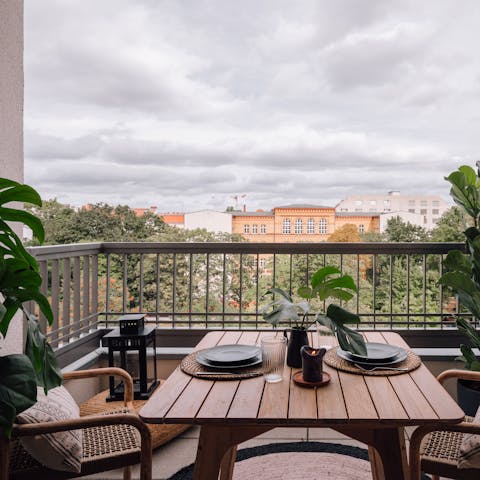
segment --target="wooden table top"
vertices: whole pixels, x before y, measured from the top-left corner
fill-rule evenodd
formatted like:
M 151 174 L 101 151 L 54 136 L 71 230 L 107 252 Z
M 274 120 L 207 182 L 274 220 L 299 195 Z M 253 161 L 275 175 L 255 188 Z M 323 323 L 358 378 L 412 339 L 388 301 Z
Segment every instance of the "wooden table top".
M 191 377 L 177 368 L 161 387 L 156 390 L 139 414 L 146 422 L 155 423 L 215 424 L 221 425 L 323 426 L 348 425 L 403 426 L 442 422 L 457 423 L 463 419 L 464 413 L 424 365 L 408 373 L 392 376 L 364 376 L 339 371 L 324 364 L 324 368 L 331 376 L 331 382 L 325 387 L 313 389 L 299 387 L 292 380 L 292 375 L 301 369 L 284 368 L 284 381 L 272 384 L 264 382 L 262 376 L 243 380 L 215 381 Z M 272 332 L 233 332 L 215 331 L 207 334 L 197 346 L 196 350 L 224 344 L 256 344 L 262 335 L 272 335 Z M 370 332 L 365 334 L 366 341 L 387 343 L 409 348 L 399 335 L 391 332 Z M 335 341 L 335 337 L 322 337 L 318 339 L 316 333 L 310 334 L 314 346 L 330 344 Z

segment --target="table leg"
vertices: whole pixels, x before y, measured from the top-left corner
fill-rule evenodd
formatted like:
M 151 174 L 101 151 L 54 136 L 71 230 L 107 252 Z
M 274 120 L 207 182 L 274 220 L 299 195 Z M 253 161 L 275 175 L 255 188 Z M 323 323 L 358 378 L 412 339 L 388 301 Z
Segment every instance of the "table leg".
M 409 475 L 404 430 L 402 427 L 394 428 L 360 429 L 362 428 L 340 427 L 335 427 L 336 430 L 369 445 L 369 455 L 372 468 L 372 475 L 375 480 L 408 480 Z
M 232 478 L 235 461 L 236 460 L 237 446 L 235 445 L 228 450 L 225 454 L 223 458 L 221 463 L 220 474 L 220 480 L 229 480 Z
M 203 425 L 201 427 L 194 472 L 193 480 L 217 480 L 221 469 L 222 469 L 221 480 L 230 480 L 232 474 L 236 451 L 236 445 L 272 429 L 272 427 L 259 427 L 223 426 Z

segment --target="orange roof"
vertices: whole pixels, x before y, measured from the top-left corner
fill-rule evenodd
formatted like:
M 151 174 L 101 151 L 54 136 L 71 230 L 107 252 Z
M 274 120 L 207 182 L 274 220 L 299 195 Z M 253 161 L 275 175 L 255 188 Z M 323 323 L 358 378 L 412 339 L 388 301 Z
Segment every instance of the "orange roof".
M 159 216 L 163 219 L 165 223 L 170 224 L 183 224 L 184 222 L 184 214 L 176 213 L 168 213 L 164 214 L 160 214 Z

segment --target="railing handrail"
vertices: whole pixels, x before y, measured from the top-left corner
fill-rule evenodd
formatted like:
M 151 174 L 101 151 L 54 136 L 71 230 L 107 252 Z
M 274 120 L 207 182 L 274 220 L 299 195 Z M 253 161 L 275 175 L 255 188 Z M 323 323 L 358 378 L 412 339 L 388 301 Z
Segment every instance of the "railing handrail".
M 59 258 L 65 255 L 76 256 L 101 253 L 111 254 L 156 253 L 187 253 L 250 254 L 371 254 L 445 254 L 452 250 L 458 250 L 465 251 L 465 244 L 454 242 L 421 242 L 416 243 L 404 242 L 354 242 L 284 243 L 217 242 L 100 242 L 94 243 L 59 245 L 32 247 L 28 249 L 39 260 Z
M 74 256 L 91 255 L 102 253 L 102 242 L 96 242 L 94 243 L 87 243 L 69 244 L 28 247 L 27 251 L 33 255 L 39 261 L 60 258 L 64 258 L 65 256 L 74 257 Z

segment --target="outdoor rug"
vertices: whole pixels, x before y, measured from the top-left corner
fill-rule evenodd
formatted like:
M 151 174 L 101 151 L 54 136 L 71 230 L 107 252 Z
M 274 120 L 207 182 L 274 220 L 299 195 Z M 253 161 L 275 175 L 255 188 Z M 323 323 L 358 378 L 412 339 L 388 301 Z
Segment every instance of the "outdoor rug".
M 324 479 L 339 480 L 371 480 L 371 472 L 367 450 L 360 448 L 341 444 L 318 442 L 293 442 L 289 443 L 276 443 L 238 450 L 233 476 L 233 480 L 256 480 L 260 478 L 280 480 L 306 480 Z M 192 480 L 194 464 L 185 467 L 172 476 L 169 480 Z M 431 479 L 427 476 L 422 476 L 423 480 Z

